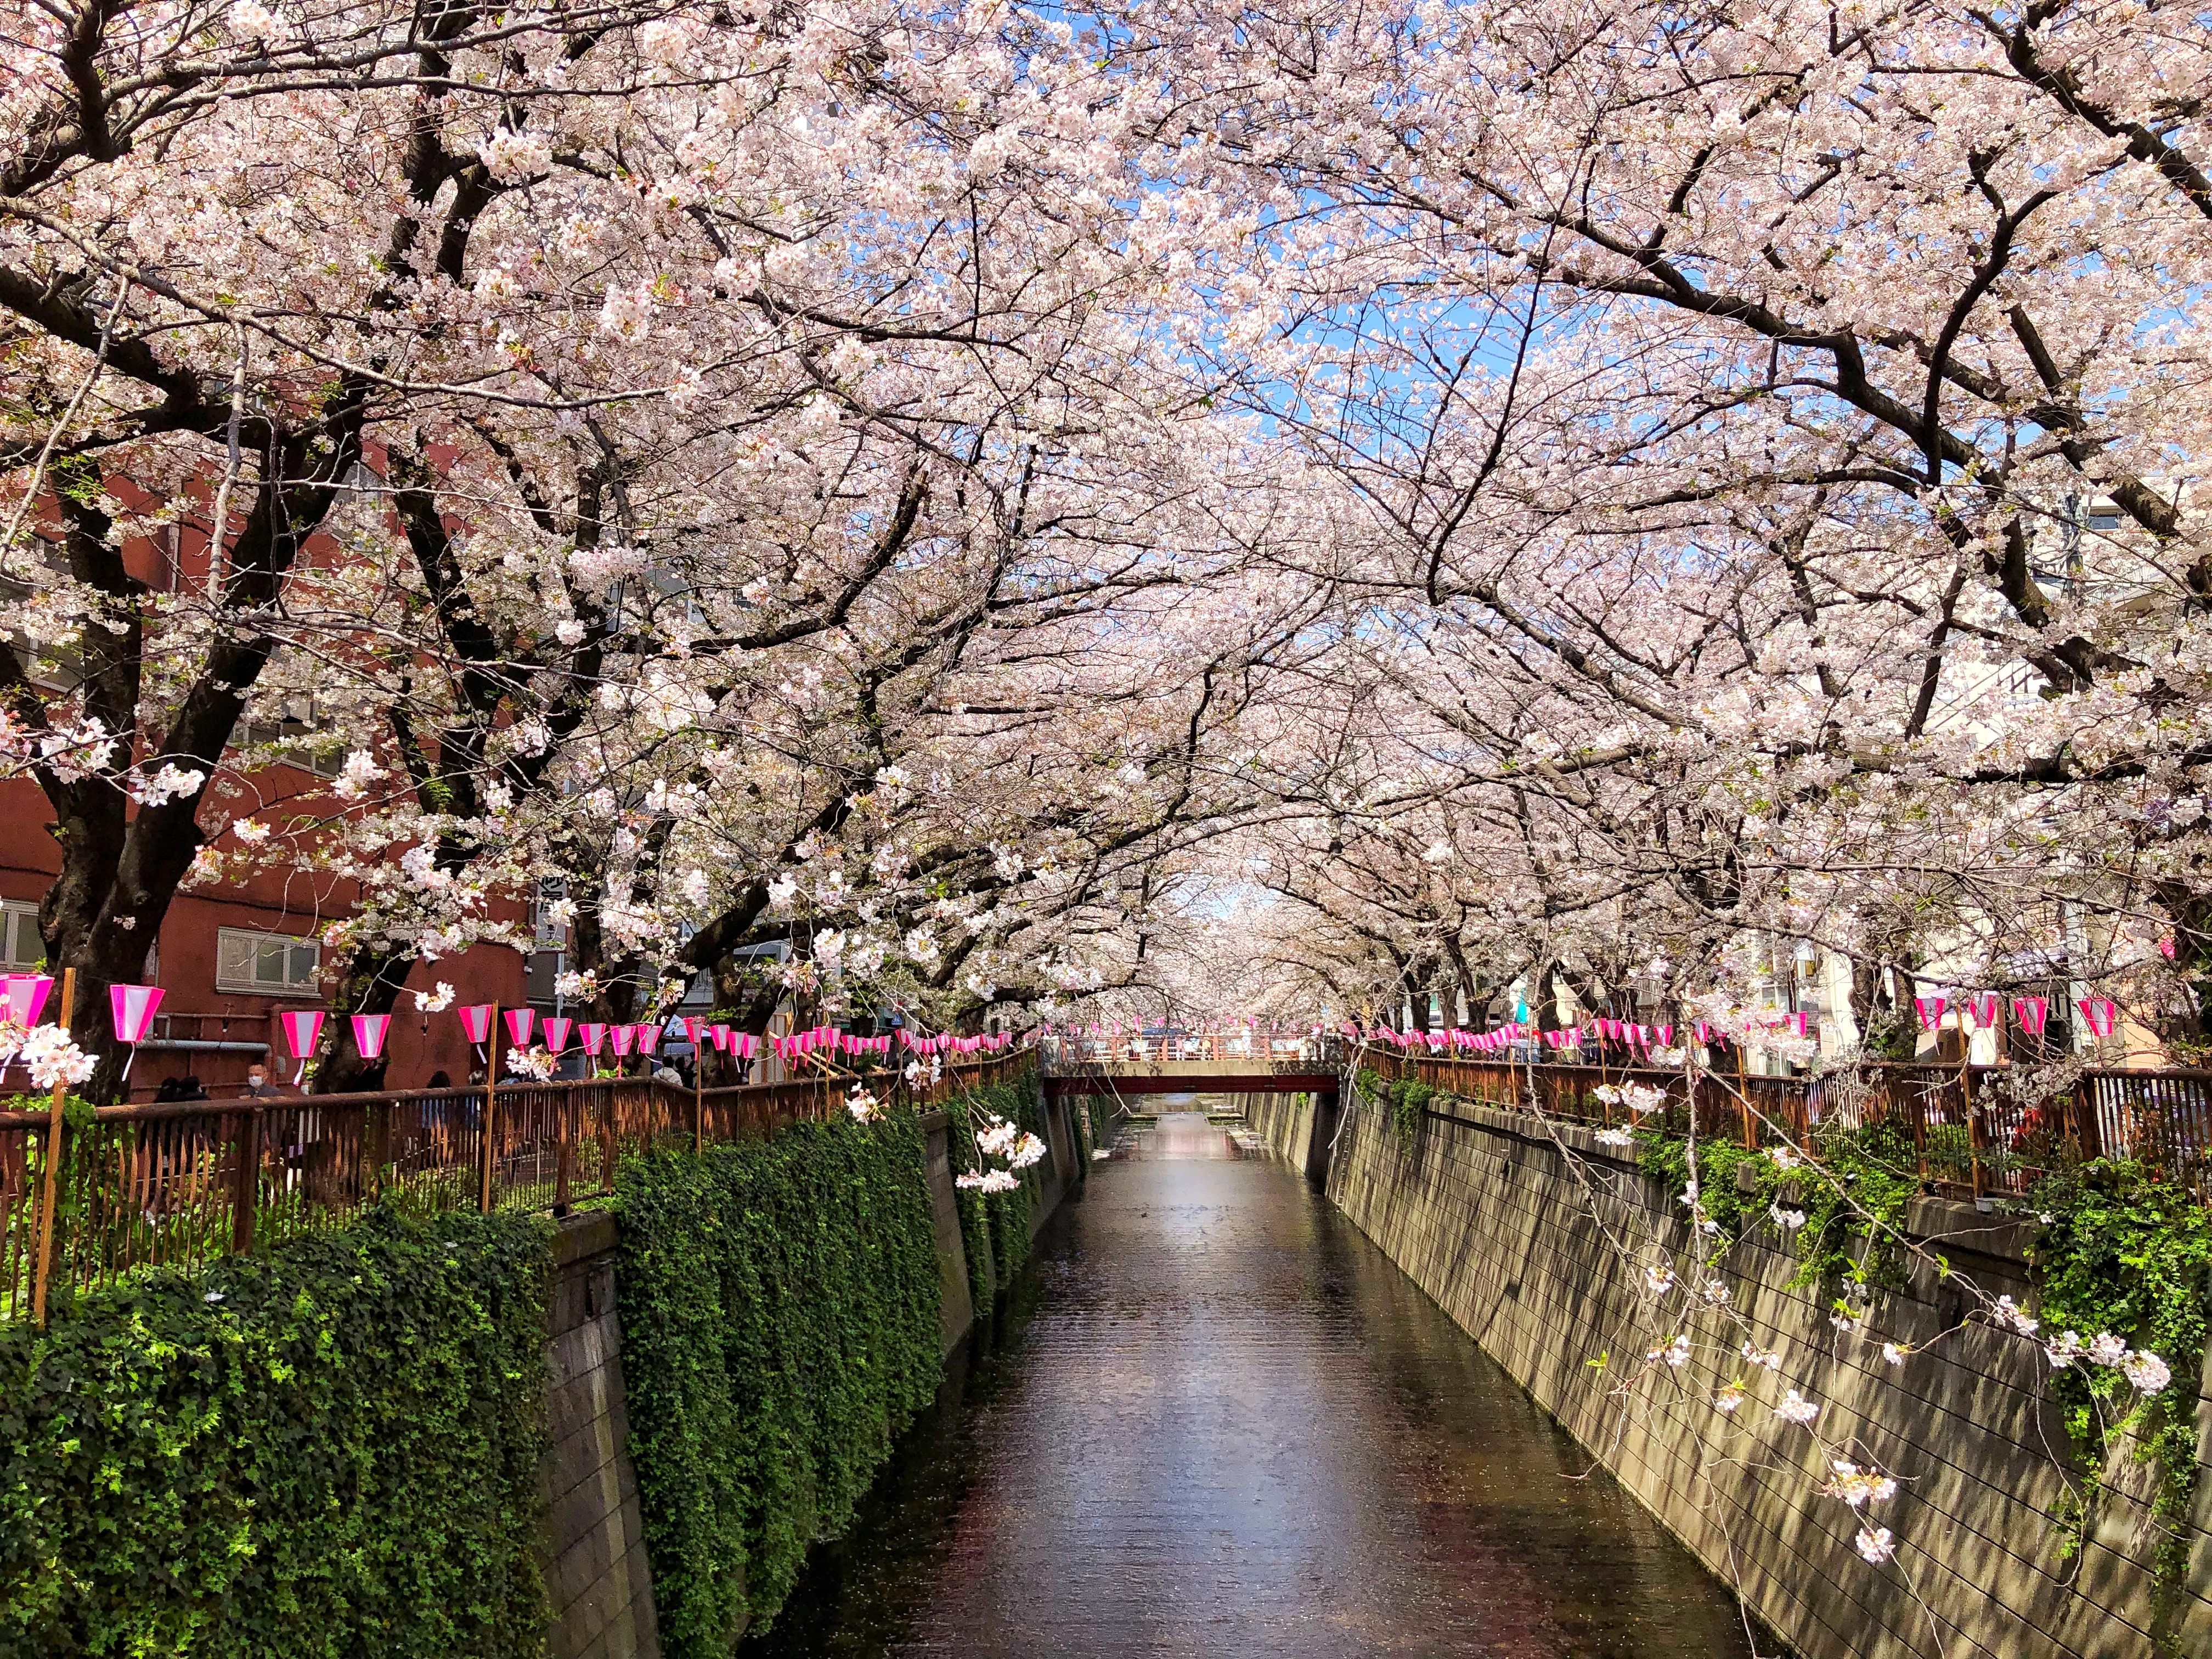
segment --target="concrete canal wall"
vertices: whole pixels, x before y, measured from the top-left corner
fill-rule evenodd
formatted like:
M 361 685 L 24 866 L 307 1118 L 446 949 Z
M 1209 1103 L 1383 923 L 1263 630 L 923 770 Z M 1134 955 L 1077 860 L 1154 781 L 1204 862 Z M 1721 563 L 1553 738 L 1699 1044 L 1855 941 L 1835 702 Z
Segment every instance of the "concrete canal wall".
M 1632 1281 L 1644 1263 L 1623 1260 L 1608 1238 L 1684 1243 L 1673 1196 L 1578 1127 L 1562 1127 L 1558 1143 L 1533 1120 L 1457 1102 L 1428 1115 L 1411 1150 L 1401 1149 L 1381 1105 L 1352 1102 L 1332 1160 L 1310 1103 L 1254 1100 L 1251 1118 L 1277 1154 L 1303 1170 L 1324 1164 L 1328 1195 L 1564 1425 L 1807 1659 L 2145 1659 L 2154 1651 L 2143 1530 L 2150 1473 L 2120 1449 L 2108 1470 L 2112 1492 L 2080 1559 L 2064 1559 L 2050 1515 L 2065 1494 L 2065 1431 L 2045 1391 L 2050 1367 L 2037 1344 L 1979 1326 L 1958 1331 L 1964 1292 L 1931 1273 L 1876 1302 L 1872 1343 L 1838 1337 L 1817 1295 L 1786 1288 L 1796 1259 L 1750 1237 L 1732 1253 L 1731 1292 L 1763 1346 L 1784 1355 L 1780 1377 L 1761 1376 L 1751 1404 L 1730 1421 L 1711 1411 L 1709 1391 L 1744 1368 L 1698 1363 L 1665 1375 L 1669 1386 L 1627 1406 L 1607 1392 L 1649 1341 Z M 1820 1432 L 1899 1474 L 1907 1495 L 1882 1507 L 1902 1546 L 1898 1563 L 1869 1566 L 1853 1550 L 1857 1516 L 1838 1500 L 1820 1496 L 1812 1437 L 1769 1412 L 1784 1379 L 1821 1404 Z M 1965 1278 L 1992 1294 L 2027 1292 L 2020 1231 L 1965 1206 L 1922 1200 L 1910 1219 Z M 2201 1480 L 2189 1585 L 2174 1624 L 2179 1654 L 2212 1655 L 2212 1478 Z M 1948 1331 L 1936 1347 L 1892 1370 L 1881 1359 L 1881 1342 L 1924 1343 Z M 1563 1145 L 1589 1174 L 1577 1180 Z M 2200 1391 L 2199 1430 L 2212 1425 Z
M 619 1223 L 611 1212 L 574 1217 L 556 1231 L 548 1350 L 548 1415 L 551 1447 L 539 1480 L 546 1517 L 541 1541 L 547 1591 L 553 1615 L 546 1659 L 659 1659 L 660 1650 L 635 1476 L 629 1455 L 621 1329 L 614 1291 Z M 939 1111 L 924 1116 L 926 1173 L 943 1294 L 940 1323 L 942 1352 L 948 1358 L 961 1346 L 976 1320 L 957 1206 L 946 1115 Z M 1065 1102 L 1045 1102 L 1048 1157 L 1032 1192 L 1030 1227 L 1033 1237 L 1056 1210 L 1073 1182 L 1079 1147 Z
M 651 1659 L 660 1653 L 635 1474 L 629 1455 L 621 1328 L 615 1302 L 616 1219 L 610 1212 L 576 1218 L 556 1231 L 548 1363 L 548 1419 L 551 1448 L 540 1475 L 549 1522 L 544 1541 L 545 1584 L 553 1617 L 547 1659 L 585 1659 L 585 1656 L 627 1654 Z

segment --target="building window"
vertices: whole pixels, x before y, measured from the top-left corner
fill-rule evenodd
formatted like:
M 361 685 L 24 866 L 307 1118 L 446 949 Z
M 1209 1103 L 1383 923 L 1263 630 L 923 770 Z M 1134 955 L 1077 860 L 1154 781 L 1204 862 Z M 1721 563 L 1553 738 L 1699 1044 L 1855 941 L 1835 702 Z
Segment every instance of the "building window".
M 26 971 L 35 968 L 45 959 L 46 951 L 38 927 L 39 906 L 33 902 L 0 901 L 0 966 L 9 971 Z
M 290 935 L 222 928 L 218 929 L 216 989 L 222 991 L 268 995 L 316 995 L 319 989 L 319 946 L 315 941 Z

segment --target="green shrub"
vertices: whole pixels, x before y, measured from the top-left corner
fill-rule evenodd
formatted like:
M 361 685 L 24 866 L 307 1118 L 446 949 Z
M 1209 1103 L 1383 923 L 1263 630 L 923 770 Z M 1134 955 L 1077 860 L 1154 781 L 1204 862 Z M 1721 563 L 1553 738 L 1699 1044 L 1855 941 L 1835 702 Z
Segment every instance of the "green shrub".
M 2151 1508 L 2158 1528 L 2154 1560 L 2154 1607 L 2162 1646 L 2173 1647 L 2170 1622 L 2187 1580 L 2190 1528 L 2198 1477 L 2195 1411 L 2212 1301 L 2212 1215 L 2189 1190 L 2133 1162 L 2098 1160 L 2054 1172 L 2036 1186 L 2029 1202 L 2048 1218 L 2032 1249 L 2044 1334 L 2054 1338 L 2070 1329 L 2086 1340 L 2106 1331 L 2159 1356 L 2171 1367 L 2172 1381 L 2161 1393 L 2136 1395 L 2120 1373 L 2108 1366 L 2079 1363 L 2055 1370 L 2051 1380 L 2082 1467 L 2081 1492 L 2060 1515 L 2068 1553 L 2075 1550 L 2101 1488 L 2108 1450 L 2124 1432 L 2136 1436 L 2138 1458 L 2156 1466 L 2159 1477 Z
M 981 1279 L 984 1270 L 971 1224 L 988 1235 L 990 1262 L 996 1267 L 995 1284 L 985 1284 L 974 1300 L 978 1318 L 990 1316 L 998 1293 L 1010 1285 L 1029 1258 L 1031 1239 L 1030 1219 L 1045 1167 L 1040 1164 L 1021 1172 L 1022 1187 L 1012 1192 L 986 1196 L 973 1191 L 960 1192 L 963 1240 L 969 1259 L 972 1285 Z M 1045 1139 L 1040 1079 L 1033 1071 L 1010 1083 L 990 1085 L 948 1101 L 948 1149 L 954 1175 L 980 1165 L 973 1137 L 981 1112 L 992 1113 Z
M 157 1273 L 61 1308 L 47 1331 L 0 1327 L 0 1654 L 52 1656 L 182 1653 L 294 1659 L 446 1655 L 536 1656 L 547 1617 L 535 1553 L 544 1408 L 544 1348 L 550 1258 L 543 1223 L 462 1213 L 421 1221 L 376 1211 L 344 1230 L 216 1263 L 202 1273 Z
M 1766 1222 L 1771 1209 L 1786 1195 L 1807 1219 L 1787 1240 L 1799 1260 L 1788 1286 L 1860 1303 L 1873 1288 L 1902 1285 L 1905 1262 L 1899 1237 L 1908 1206 L 1920 1188 L 1911 1139 L 1892 1125 L 1822 1130 L 1813 1146 L 1815 1163 L 1789 1170 L 1735 1141 L 1707 1137 L 1697 1142 L 1699 1201 L 1719 1230 L 1705 1246 L 1708 1256 L 1716 1261 L 1747 1227 Z M 1666 1131 L 1638 1130 L 1638 1161 L 1643 1171 L 1665 1185 L 1674 1215 L 1686 1219 L 1687 1211 L 1678 1202 L 1689 1181 L 1688 1141 Z
M 939 1377 L 940 1291 L 917 1118 L 900 1111 L 881 1124 L 799 1123 L 766 1143 L 653 1152 L 625 1166 L 617 1182 L 623 1222 L 619 1287 L 630 1434 L 663 1647 L 671 1656 L 725 1656 L 747 1620 L 765 1626 L 787 1595 L 810 1542 L 841 1534 L 896 1431 L 933 1396 Z

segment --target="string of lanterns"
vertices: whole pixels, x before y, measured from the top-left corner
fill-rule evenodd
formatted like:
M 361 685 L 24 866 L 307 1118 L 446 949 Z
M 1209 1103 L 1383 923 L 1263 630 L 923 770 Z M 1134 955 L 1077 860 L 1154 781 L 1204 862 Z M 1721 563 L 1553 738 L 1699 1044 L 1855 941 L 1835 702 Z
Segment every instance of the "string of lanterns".
M 1400 1031 L 1385 1027 L 1365 1030 L 1348 1021 L 1339 1027 L 1346 1038 L 1409 1048 L 1424 1045 L 1434 1053 L 1454 1048 L 1481 1051 L 1506 1048 L 1516 1042 L 1539 1040 L 1555 1050 L 1580 1047 L 1586 1038 L 1650 1048 L 1672 1048 L 1675 1028 L 1671 1023 L 1650 1025 L 1605 1017 L 1595 1017 L 1573 1026 L 1541 1031 L 1524 1022 L 1511 1022 L 1485 1033 L 1450 1027 L 1441 1030 Z M 1990 1030 L 1999 1026 L 2004 1000 L 1993 991 L 1964 994 L 1955 1006 L 1961 1029 L 1970 1017 L 1978 1030 Z M 2088 1030 L 2099 1039 L 2109 1038 L 2118 1026 L 2118 1010 L 2110 998 L 2077 998 L 2075 1004 Z M 2050 1001 L 2038 995 L 2010 998 L 2012 1020 L 2024 1034 L 2040 1036 L 2047 1026 Z M 1923 1031 L 1936 1031 L 1953 1005 L 1944 995 L 1914 997 L 1915 1013 Z M 1766 1031 L 1810 1036 L 1809 1014 L 1796 1011 L 1759 1023 Z M 1700 1018 L 1688 1027 L 1700 1045 L 1711 1045 L 1723 1036 L 1713 1022 Z
M 921 1055 L 1000 1051 L 1014 1040 L 1005 1033 L 963 1037 L 949 1033 L 919 1038 L 909 1030 L 866 1037 L 823 1024 L 805 1030 L 763 1037 L 697 1015 L 685 1015 L 679 1022 L 696 1053 L 706 1044 L 735 1060 L 749 1062 L 769 1052 L 791 1065 L 816 1054 L 889 1060 L 895 1037 L 904 1049 Z M 610 1051 L 614 1060 L 653 1055 L 669 1030 L 659 1021 L 616 1023 L 580 1021 L 521 1007 L 498 1011 L 507 1038 L 515 1048 L 529 1048 L 534 1034 L 551 1058 L 566 1053 L 572 1041 L 593 1062 Z M 113 1029 L 117 1042 L 135 1053 L 151 1031 L 165 993 L 159 986 L 117 983 L 110 987 Z M 0 976 L 0 1011 L 25 1030 L 37 1025 L 55 981 L 46 975 L 17 974 Z M 295 1067 L 294 1083 L 301 1083 L 322 1038 L 327 1016 L 322 1010 L 284 1010 L 276 1018 Z M 347 1015 L 356 1048 L 365 1061 L 382 1057 L 392 1021 L 391 1014 Z M 486 1063 L 495 1005 L 484 1003 L 456 1009 L 465 1038 Z

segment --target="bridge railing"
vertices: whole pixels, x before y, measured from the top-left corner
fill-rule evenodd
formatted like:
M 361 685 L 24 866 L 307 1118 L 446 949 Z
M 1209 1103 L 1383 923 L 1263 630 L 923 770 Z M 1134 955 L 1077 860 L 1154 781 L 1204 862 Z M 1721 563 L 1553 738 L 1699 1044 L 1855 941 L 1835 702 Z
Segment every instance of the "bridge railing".
M 1343 1046 L 1338 1037 L 1303 1033 L 1235 1031 L 1085 1036 L 1055 1036 L 1041 1040 L 1037 1050 L 1048 1068 L 1091 1064 L 1260 1061 L 1270 1062 L 1324 1062 L 1337 1060 Z
M 425 1212 L 459 1208 L 555 1210 L 612 1193 L 620 1158 L 659 1144 L 702 1146 L 769 1137 L 787 1122 L 835 1117 L 857 1080 L 878 1096 L 927 1109 L 963 1090 L 1009 1079 L 1034 1061 L 1026 1050 L 952 1065 L 911 1086 L 896 1071 L 690 1090 L 643 1077 L 439 1090 L 102 1107 L 64 1127 L 53 1168 L 52 1218 L 45 1214 L 50 1117 L 46 1110 L 0 1111 L 0 1322 L 28 1316 L 44 1277 L 46 1298 L 97 1288 L 144 1267 L 191 1265 L 345 1224 L 368 1206 L 384 1201 Z
M 1689 1073 L 1680 1069 L 1413 1057 L 1370 1049 L 1358 1062 L 1389 1079 L 1418 1075 L 1443 1093 L 1515 1110 L 1607 1126 L 1642 1123 L 1681 1133 L 1694 1120 L 1700 1135 L 1734 1139 L 1747 1146 L 1785 1144 L 1808 1148 L 1825 1128 L 1888 1130 L 1896 1157 L 1938 1191 L 1958 1197 L 2020 1196 L 2055 1164 L 2094 1157 L 2134 1158 L 2159 1170 L 2212 1203 L 2212 1070 L 2091 1069 L 2056 1091 L 2038 1097 L 2024 1086 L 2029 1079 L 2009 1066 L 1871 1062 L 1803 1077 Z M 1633 1083 L 1661 1092 L 1662 1106 L 1641 1117 L 1599 1096 L 1605 1084 Z

